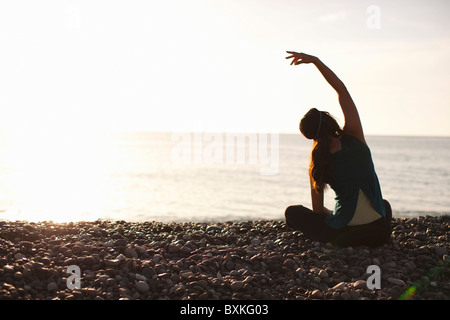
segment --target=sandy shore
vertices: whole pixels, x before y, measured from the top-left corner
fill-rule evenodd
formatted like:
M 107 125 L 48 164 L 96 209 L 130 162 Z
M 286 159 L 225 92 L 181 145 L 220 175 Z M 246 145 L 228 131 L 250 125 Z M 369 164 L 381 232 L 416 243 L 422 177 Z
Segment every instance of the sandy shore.
M 58 224 L 50 222 L 39 223 L 0 221 L 0 299 L 173 299 L 217 299 L 221 300 L 234 299 L 397 299 L 404 296 L 413 299 L 450 299 L 449 227 L 450 216 L 430 217 L 393 219 L 393 233 L 391 243 L 377 248 L 361 247 L 341 248 L 308 240 L 300 233 L 289 230 L 282 221 L 257 221 L 214 223 L 164 223 L 154 222 L 134 223 L 122 221 L 101 221 Z M 367 269 L 371 264 L 379 267 L 380 289 L 367 287 L 375 282 Z M 80 273 L 68 274 L 68 266 L 78 266 Z

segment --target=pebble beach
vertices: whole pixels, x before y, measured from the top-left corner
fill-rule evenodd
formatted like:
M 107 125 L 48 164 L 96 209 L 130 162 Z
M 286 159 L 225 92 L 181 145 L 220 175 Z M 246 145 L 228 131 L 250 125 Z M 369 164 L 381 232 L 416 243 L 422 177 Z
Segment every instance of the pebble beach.
M 299 300 L 322 299 L 345 300 L 390 300 L 395 299 L 446 300 L 450 298 L 449 216 L 423 216 L 411 218 L 394 218 L 391 242 L 379 247 L 336 247 L 329 243 L 315 242 L 305 238 L 302 233 L 289 229 L 283 221 L 266 220 L 216 223 L 175 223 L 108 221 L 61 223 L 46 222 L 0 221 L 0 299 L 27 300 L 229 300 Z M 380 288 L 369 289 L 368 283 L 372 274 L 368 272 L 368 266 L 378 266 L 380 273 Z M 70 265 L 79 268 L 78 285 L 73 286 L 74 274 L 67 272 Z

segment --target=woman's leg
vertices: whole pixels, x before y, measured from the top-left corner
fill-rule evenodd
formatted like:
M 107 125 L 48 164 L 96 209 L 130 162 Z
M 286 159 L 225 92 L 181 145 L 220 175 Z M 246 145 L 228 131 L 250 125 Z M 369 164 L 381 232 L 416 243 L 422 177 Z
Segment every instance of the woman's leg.
M 372 223 L 354 226 L 347 226 L 339 230 L 338 234 L 336 236 L 331 242 L 338 246 L 345 247 L 350 246 L 354 247 L 359 246 L 368 246 L 373 247 L 382 245 L 387 242 L 386 231 L 386 226 L 384 217 L 372 222 Z
M 391 228 L 392 212 L 391 207 L 388 201 L 384 200 L 386 216 L 371 223 L 362 225 L 345 227 L 339 231 L 335 238 L 331 242 L 336 245 L 341 246 L 363 246 L 361 245 L 370 246 L 380 246 L 389 242 L 392 230 Z
M 303 206 L 299 205 L 293 205 L 295 206 L 290 206 L 286 209 L 285 214 L 286 222 L 288 226 L 295 230 L 301 231 L 304 235 L 311 239 L 316 241 L 327 242 L 331 240 L 336 232 L 336 231 L 327 225 L 325 221 L 327 215 L 313 212 L 313 211 Z

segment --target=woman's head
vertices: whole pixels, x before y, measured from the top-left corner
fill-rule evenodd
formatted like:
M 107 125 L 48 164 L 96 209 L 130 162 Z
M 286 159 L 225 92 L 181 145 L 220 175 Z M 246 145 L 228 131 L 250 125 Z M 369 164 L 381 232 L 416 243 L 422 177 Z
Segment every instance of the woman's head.
M 332 138 L 340 138 L 343 132 L 335 118 L 325 111 L 320 111 L 315 108 L 311 108 L 304 116 L 301 120 L 299 126 L 300 131 L 306 138 L 314 140 L 309 171 L 310 177 L 313 184 L 313 188 L 317 191 L 321 191 L 325 188 L 325 184 L 331 182 L 333 175 L 332 158 L 330 152 L 330 145 Z
M 315 108 L 313 108 L 308 111 L 300 121 L 299 128 L 302 134 L 308 139 L 319 140 L 324 138 L 333 137 L 340 137 L 342 130 L 337 122 L 334 117 L 329 114 L 330 113 L 324 111 L 320 111 Z

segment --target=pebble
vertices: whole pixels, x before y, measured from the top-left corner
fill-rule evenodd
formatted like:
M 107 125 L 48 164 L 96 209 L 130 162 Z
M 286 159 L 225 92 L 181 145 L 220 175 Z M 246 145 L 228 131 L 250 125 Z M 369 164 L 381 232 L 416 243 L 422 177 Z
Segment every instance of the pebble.
M 108 221 L 80 222 L 67 224 L 10 222 L 0 224 L 0 298 L 15 297 L 19 299 L 104 299 L 108 300 L 151 299 L 315 299 L 397 299 L 409 285 L 419 284 L 412 299 L 450 299 L 448 286 L 449 260 L 448 232 L 450 220 L 449 216 L 435 217 L 428 216 L 411 219 L 393 218 L 393 234 L 390 244 L 379 247 L 337 247 L 331 244 L 307 240 L 301 232 L 291 230 L 281 221 L 256 221 L 204 223 L 177 223 Z M 66 271 L 69 265 L 79 266 L 82 277 L 82 289 L 68 290 L 66 281 L 70 275 Z M 381 289 L 367 289 L 367 282 L 370 275 L 365 272 L 370 264 L 381 267 Z
M 14 256 L 15 261 L 16 260 L 20 260 L 26 257 L 24 254 L 20 253 L 16 253 Z
M 365 280 L 357 280 L 357 281 L 353 283 L 353 288 L 358 289 L 365 289 L 367 288 L 367 284 Z
M 107 280 L 111 278 L 107 275 L 100 275 L 98 278 L 100 282 L 105 283 L 106 285 Z
M 314 290 L 311 294 L 311 298 L 316 299 L 321 299 L 323 296 L 321 291 L 316 289 L 317 290 Z
M 113 242 L 114 246 L 118 247 L 121 246 L 126 246 L 127 244 L 127 243 L 126 239 L 118 239 Z
M 79 241 L 90 241 L 91 239 L 92 238 L 88 235 L 82 235 L 79 237 Z
M 324 270 L 320 270 L 318 274 L 319 277 L 322 278 L 327 278 L 329 277 L 328 273 Z
M 448 254 L 448 252 L 447 248 L 443 247 L 435 247 L 435 250 L 436 254 L 440 255 L 441 256 Z
M 33 248 L 33 243 L 29 241 L 21 241 L 21 243 L 20 243 L 22 247 L 26 248 L 24 249 L 29 249 Z
M 233 281 L 230 285 L 230 286 L 233 291 L 238 291 L 242 289 L 244 285 L 245 284 L 241 281 Z
M 184 272 L 180 274 L 180 277 L 183 279 L 187 279 L 192 276 L 193 276 L 193 272 L 191 271 L 184 271 Z
M 150 287 L 148 283 L 143 281 L 140 281 L 135 284 L 135 286 L 136 290 L 141 293 L 147 293 L 150 289 Z
M 88 266 L 91 266 L 95 264 L 95 258 L 92 256 L 88 256 L 83 259 L 83 263 Z
M 105 259 L 104 261 L 106 266 L 118 266 L 120 264 L 121 260 L 117 259 Z
M 124 253 L 125 257 L 132 258 L 137 258 L 138 256 L 138 255 L 135 249 L 128 247 L 126 249 L 125 247 Z
M 391 283 L 395 285 L 404 286 L 406 285 L 404 281 L 403 280 L 391 277 L 390 278 L 389 276 L 388 281 Z
M 211 225 L 207 227 L 206 230 L 208 232 L 219 232 L 223 229 L 217 226 Z
M 261 244 L 261 240 L 259 239 L 252 239 L 251 242 L 252 245 L 260 245 Z
M 123 254 L 119 254 L 116 259 L 120 261 L 126 260 L 126 258 Z
M 136 274 L 135 276 L 136 280 L 146 281 L 147 280 L 147 276 L 146 278 L 145 276 L 140 274 Z
M 54 291 L 58 290 L 58 284 L 54 282 L 49 282 L 47 285 L 47 290 L 50 291 Z
M 4 271 L 6 272 L 13 273 L 14 271 L 14 266 L 10 265 L 5 265 L 3 268 Z
M 331 289 L 340 291 L 342 290 L 344 290 L 348 287 L 347 286 L 345 282 L 341 282 L 337 284 Z

